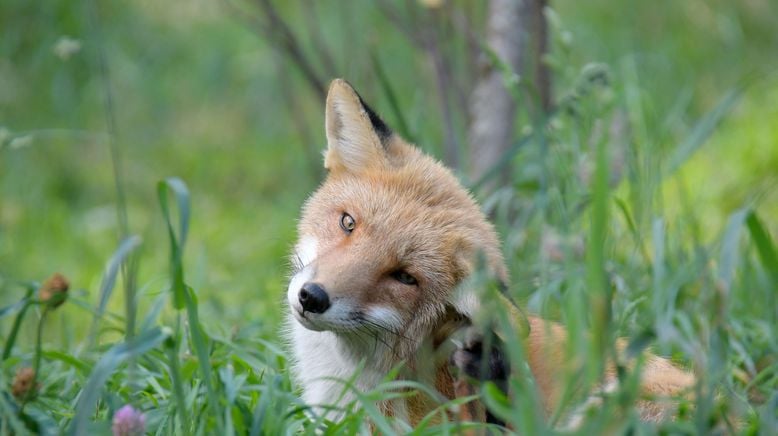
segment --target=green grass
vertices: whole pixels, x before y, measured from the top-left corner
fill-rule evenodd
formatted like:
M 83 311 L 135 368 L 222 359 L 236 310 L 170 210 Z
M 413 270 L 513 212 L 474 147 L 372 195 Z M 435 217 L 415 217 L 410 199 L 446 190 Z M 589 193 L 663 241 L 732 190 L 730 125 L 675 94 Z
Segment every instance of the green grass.
M 149 434 L 218 434 L 365 433 L 369 422 L 386 433 L 439 434 L 463 429 L 446 418 L 447 403 L 417 429 L 381 416 L 372 402 L 424 387 L 395 379 L 360 397 L 341 423 L 323 422 L 302 403 L 288 369 L 288 351 L 281 333 L 288 254 L 300 205 L 319 181 L 312 168 L 322 157 L 308 150 L 324 148 L 323 107 L 292 67 L 281 68 L 271 48 L 213 2 L 76 2 L 10 0 L 0 17 L 0 345 L 8 352 L 0 364 L 0 434 L 51 433 L 108 434 L 114 412 L 127 403 L 143 411 Z M 583 362 L 583 372 L 563 375 L 570 390 L 563 403 L 572 408 L 583 396 L 576 383 L 593 384 L 617 336 L 627 337 L 634 352 L 647 347 L 700 374 L 694 398 L 683 402 L 679 419 L 656 426 L 638 422 L 634 411 L 636 371 L 623 371 L 621 388 L 588 414 L 582 432 L 711 434 L 714 427 L 726 432 L 768 434 L 778 433 L 778 257 L 776 247 L 778 204 L 778 61 L 771 55 L 778 43 L 775 6 L 765 1 L 597 2 L 553 4 L 552 25 L 555 98 L 562 106 L 540 130 L 523 111 L 510 160 L 512 182 L 478 198 L 499 229 L 512 277 L 511 295 L 527 310 L 564 323 L 572 336 L 567 353 Z M 361 1 L 340 8 L 317 2 L 318 17 L 337 68 L 392 125 L 410 134 L 428 152 L 442 156 L 442 137 L 432 71 L 425 56 L 376 9 Z M 521 435 L 554 432 L 564 411 L 543 417 L 519 347 L 509 346 L 516 373 L 510 400 L 486 385 L 483 399 Z M 39 285 L 58 270 L 72 282 L 66 303 L 54 309 L 36 301 Z M 309 54 L 316 53 L 302 4 L 290 2 L 280 8 Z M 38 392 L 25 400 L 11 396 L 11 385 L 18 368 L 37 366 Z M 456 60 L 454 78 L 465 84 L 462 35 L 453 29 L 442 48 Z M 126 206 L 118 204 L 107 125 L 116 122 L 115 143 Z M 81 49 L 65 60 L 51 50 L 64 35 L 81 41 Z M 291 112 L 277 75 L 286 73 L 300 104 Z M 301 117 L 314 144 L 304 143 L 291 116 Z M 464 138 L 466 110 L 455 109 L 456 132 Z M 106 79 L 112 99 L 112 114 L 104 105 Z M 123 212 L 129 223 L 126 236 L 117 217 Z M 99 53 L 104 55 L 108 74 L 100 73 Z

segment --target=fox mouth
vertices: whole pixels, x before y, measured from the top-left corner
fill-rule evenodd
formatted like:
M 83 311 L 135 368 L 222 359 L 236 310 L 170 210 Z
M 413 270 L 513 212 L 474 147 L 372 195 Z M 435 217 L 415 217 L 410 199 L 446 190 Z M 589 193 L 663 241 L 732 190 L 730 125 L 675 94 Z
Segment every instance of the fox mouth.
M 323 331 L 330 330 L 323 325 L 322 324 L 321 320 L 314 320 L 312 316 L 306 316 L 306 312 L 296 308 L 292 308 L 292 314 L 297 322 L 307 329 L 314 331 Z M 308 315 L 312 315 L 309 311 Z
M 297 308 L 292 308 L 292 313 L 296 320 L 304 327 L 310 330 L 317 331 L 330 331 L 340 333 L 344 333 L 360 329 L 365 325 L 363 316 L 357 313 L 350 313 L 345 317 L 331 317 L 324 314 L 318 314 L 301 310 Z
M 292 307 L 291 312 L 296 321 L 308 330 L 317 331 L 328 331 L 345 334 L 353 333 L 357 334 L 366 333 L 373 335 L 383 333 L 394 336 L 402 336 L 397 318 L 389 309 L 373 309 L 366 313 L 359 311 L 351 311 L 344 313 L 340 316 L 333 316 L 327 312 L 320 314 L 305 311 L 297 307 Z

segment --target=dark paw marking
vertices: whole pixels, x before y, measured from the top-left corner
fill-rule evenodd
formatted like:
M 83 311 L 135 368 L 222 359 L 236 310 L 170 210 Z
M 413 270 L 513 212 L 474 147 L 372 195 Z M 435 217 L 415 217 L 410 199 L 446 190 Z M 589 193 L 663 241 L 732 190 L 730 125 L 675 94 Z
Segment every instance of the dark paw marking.
M 504 344 L 491 332 L 486 336 L 474 327 L 469 327 L 462 345 L 451 354 L 451 364 L 460 371 L 460 377 L 464 376 L 472 381 L 482 382 L 491 381 L 503 392 L 507 394 L 508 382 L 510 367 L 504 352 Z M 504 424 L 487 411 L 486 416 L 486 422 Z
M 492 381 L 496 383 L 501 381 L 506 382 L 508 378 L 510 369 L 505 355 L 503 351 L 503 344 L 495 335 L 485 338 L 481 333 L 476 331 L 471 327 L 467 333 L 463 345 L 453 352 L 451 359 L 451 363 L 470 378 L 481 381 Z

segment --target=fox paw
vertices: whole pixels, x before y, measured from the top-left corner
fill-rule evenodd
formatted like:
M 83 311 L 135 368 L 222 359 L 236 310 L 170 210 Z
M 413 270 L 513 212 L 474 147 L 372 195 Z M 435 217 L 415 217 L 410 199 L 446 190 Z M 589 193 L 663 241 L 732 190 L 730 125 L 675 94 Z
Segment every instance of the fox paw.
M 459 372 L 459 378 L 455 383 L 455 392 L 458 397 L 478 394 L 476 383 L 489 381 L 493 382 L 503 393 L 507 394 L 508 382 L 510 367 L 506 358 L 503 345 L 495 335 L 485 338 L 483 332 L 474 327 L 468 327 L 465 332 L 463 342 L 452 354 L 450 359 L 451 363 Z M 479 416 L 487 422 L 503 425 L 502 421 L 493 416 L 488 410 L 483 409 L 480 413 L 472 409 L 463 417 L 471 420 Z
M 452 353 L 451 362 L 461 373 L 472 379 L 480 381 L 492 381 L 504 390 L 509 374 L 509 366 L 503 350 L 503 344 L 494 334 L 489 338 L 485 338 L 482 332 L 475 327 L 468 327 L 462 344 Z

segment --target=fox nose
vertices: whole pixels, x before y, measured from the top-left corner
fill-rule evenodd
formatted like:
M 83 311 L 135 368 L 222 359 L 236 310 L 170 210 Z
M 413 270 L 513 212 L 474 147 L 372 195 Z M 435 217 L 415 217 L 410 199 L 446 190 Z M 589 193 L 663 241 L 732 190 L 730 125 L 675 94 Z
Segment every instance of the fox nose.
M 323 287 L 316 283 L 308 282 L 304 284 L 299 292 L 298 297 L 300 303 L 304 311 L 315 313 L 324 313 L 330 306 L 329 298 Z

